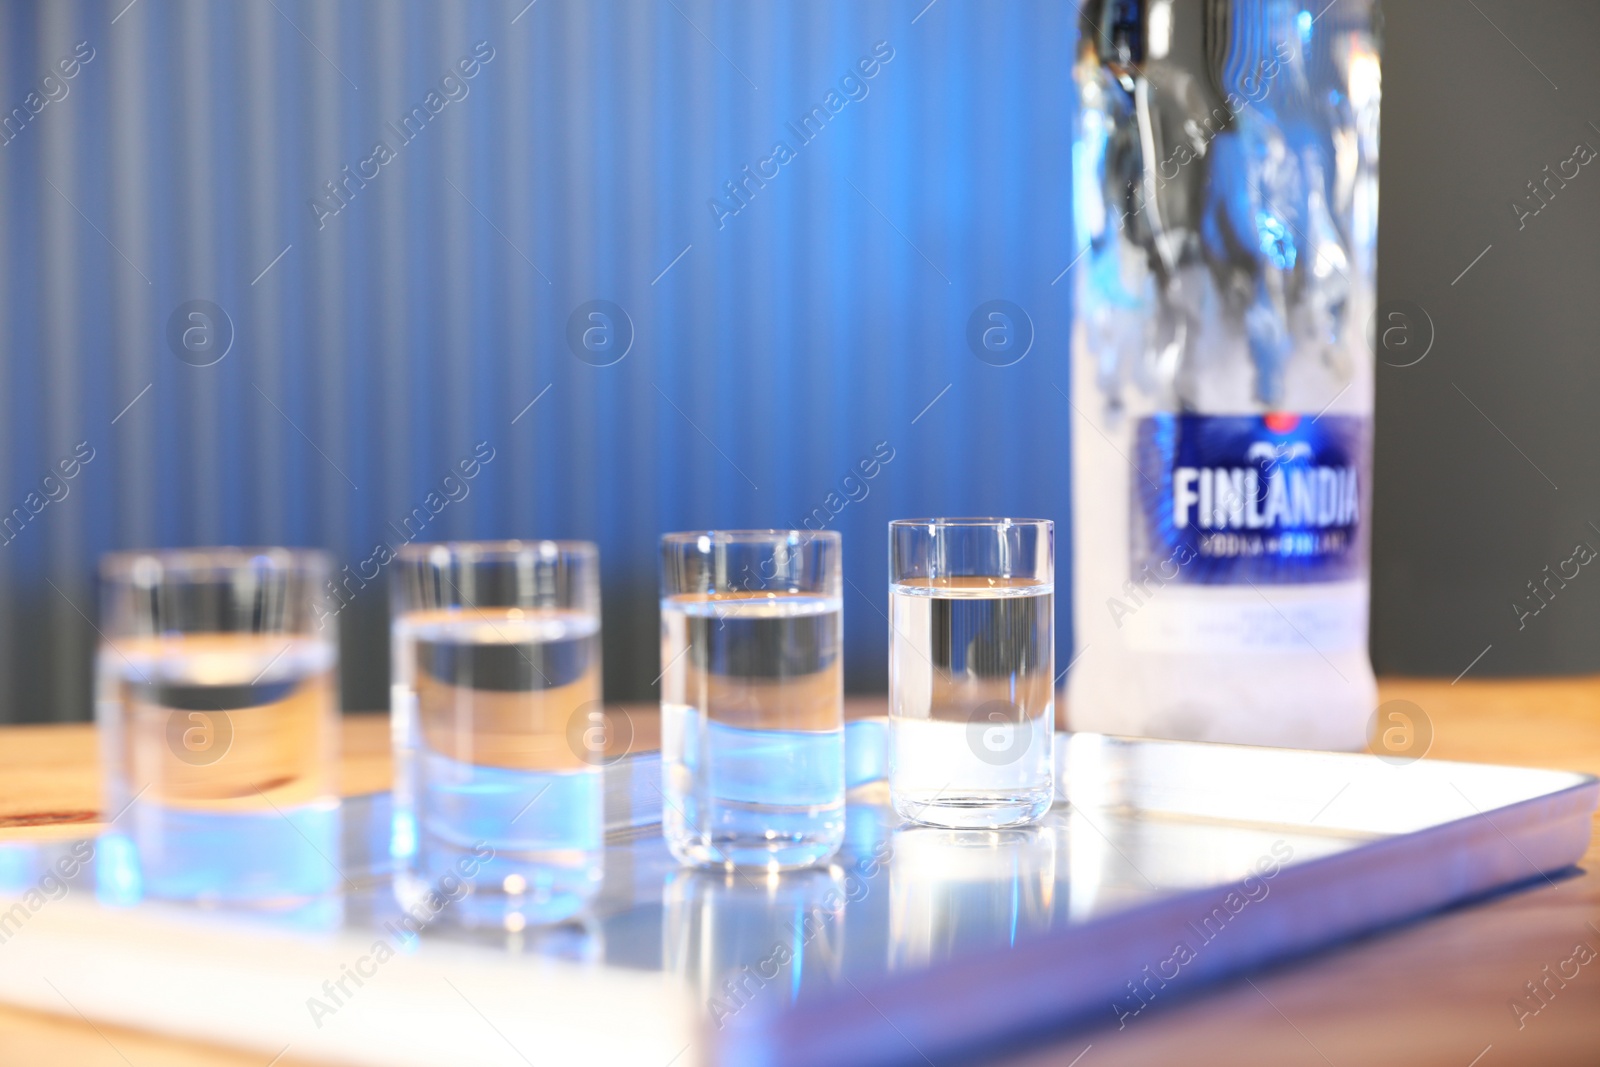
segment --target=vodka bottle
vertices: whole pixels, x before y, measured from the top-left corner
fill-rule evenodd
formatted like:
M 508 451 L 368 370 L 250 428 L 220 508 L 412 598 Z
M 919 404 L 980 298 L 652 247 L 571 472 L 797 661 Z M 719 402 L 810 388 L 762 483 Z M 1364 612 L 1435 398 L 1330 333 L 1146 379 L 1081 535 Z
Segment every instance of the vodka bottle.
M 1376 17 L 1371 0 L 1343 0 L 1316 13 L 1284 0 L 1101 0 L 1086 7 L 1076 69 L 1082 111 L 1074 148 L 1074 200 L 1080 241 L 1073 348 L 1074 617 L 1077 648 L 1068 681 L 1068 718 L 1074 730 L 1297 747 L 1361 748 L 1377 698 L 1367 647 L 1379 68 Z

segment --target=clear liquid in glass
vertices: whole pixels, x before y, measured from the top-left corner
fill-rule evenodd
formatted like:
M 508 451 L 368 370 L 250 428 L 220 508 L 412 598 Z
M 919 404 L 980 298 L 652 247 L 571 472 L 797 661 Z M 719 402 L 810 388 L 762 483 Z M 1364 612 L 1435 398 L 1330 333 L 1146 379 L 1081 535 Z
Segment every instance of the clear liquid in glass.
M 842 603 L 838 597 L 740 592 L 666 597 L 662 602 L 662 754 L 665 795 L 663 826 L 670 849 L 680 861 L 705 866 L 802 867 L 822 861 L 837 851 L 844 834 L 844 760 L 841 633 Z
M 1036 820 L 1053 802 L 1054 679 L 1053 674 L 1053 585 L 1028 578 L 951 577 L 891 585 L 890 686 L 892 800 L 897 812 L 905 818 L 934 825 L 973 828 L 1022 825 Z
M 285 634 L 191 633 L 117 639 L 100 648 L 97 673 L 97 703 L 113 821 L 98 850 L 100 891 L 107 899 L 129 903 L 145 898 L 294 907 L 338 888 L 339 806 L 332 774 L 337 728 L 336 651 L 329 641 Z
M 475 920 L 518 915 L 524 921 L 549 922 L 567 918 L 581 908 L 598 886 L 603 835 L 602 767 L 583 745 L 589 714 L 601 708 L 599 619 L 591 614 L 564 609 L 425 610 L 400 616 L 393 627 L 396 680 L 392 694 L 397 759 L 393 853 L 402 902 L 435 912 L 442 895 Z

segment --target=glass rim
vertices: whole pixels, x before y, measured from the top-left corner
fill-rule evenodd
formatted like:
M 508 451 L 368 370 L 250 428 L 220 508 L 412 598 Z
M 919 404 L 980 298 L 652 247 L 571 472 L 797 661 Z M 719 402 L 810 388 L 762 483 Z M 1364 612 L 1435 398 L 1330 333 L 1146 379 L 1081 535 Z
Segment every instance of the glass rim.
M 830 530 L 813 531 L 802 529 L 752 529 L 712 529 L 670 532 L 661 535 L 661 546 L 694 546 L 703 538 L 710 538 L 713 544 L 743 544 L 782 543 L 794 535 L 803 540 L 819 540 L 837 544 L 843 542 L 839 532 Z
M 596 542 L 570 539 L 488 539 L 484 540 L 450 540 L 434 542 L 411 542 L 400 547 L 396 554 L 396 560 L 412 563 L 428 563 L 434 552 L 443 549 L 452 560 L 464 560 L 470 562 L 503 562 L 516 559 L 530 551 L 542 554 L 544 549 L 551 548 L 557 556 L 598 559 L 599 549 Z
M 332 571 L 333 557 L 329 550 L 313 547 L 223 545 L 120 550 L 101 555 L 97 571 L 103 580 L 131 580 L 137 568 L 145 562 L 152 562 L 160 568 L 164 577 L 185 577 L 228 572 L 250 567 L 257 560 L 264 560 L 271 565 L 265 569 L 283 572 Z
M 889 521 L 890 530 L 897 528 L 915 528 L 931 526 L 935 528 L 1001 528 L 1009 526 L 1020 527 L 1047 527 L 1053 529 L 1054 520 L 1033 518 L 992 517 L 970 516 L 954 516 L 899 519 Z

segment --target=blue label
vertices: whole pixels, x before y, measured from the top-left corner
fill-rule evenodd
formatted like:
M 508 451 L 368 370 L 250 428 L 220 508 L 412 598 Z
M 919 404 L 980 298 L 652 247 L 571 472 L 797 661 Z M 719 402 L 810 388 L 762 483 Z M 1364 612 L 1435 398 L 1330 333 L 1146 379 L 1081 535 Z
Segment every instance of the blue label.
M 1277 413 L 1262 416 L 1157 415 L 1140 420 L 1135 439 L 1131 529 L 1132 573 L 1136 582 L 1145 568 L 1162 580 L 1191 584 L 1274 584 L 1324 582 L 1357 577 L 1361 562 L 1361 516 L 1365 507 L 1369 425 L 1366 417 L 1342 415 L 1303 416 Z

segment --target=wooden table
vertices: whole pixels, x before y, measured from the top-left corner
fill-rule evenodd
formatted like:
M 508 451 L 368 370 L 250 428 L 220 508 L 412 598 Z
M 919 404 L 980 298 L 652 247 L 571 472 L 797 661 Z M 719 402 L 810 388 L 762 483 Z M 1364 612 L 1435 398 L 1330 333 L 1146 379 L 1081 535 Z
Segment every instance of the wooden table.
M 1489 1067 L 1517 1064 L 1600 1065 L 1600 958 L 1582 968 L 1535 1014 L 1519 1018 L 1510 1005 L 1584 943 L 1600 953 L 1600 839 L 1598 834 L 1579 873 L 1472 905 L 1152 1008 L 1125 1028 L 1080 1032 L 998 1058 L 1003 1067 L 1104 1067 L 1141 1064 L 1414 1065 Z M 1558 768 L 1600 774 L 1600 677 L 1530 681 L 1385 681 L 1383 699 L 1408 699 L 1426 711 L 1436 735 L 1430 757 Z M 92 728 L 75 725 L 0 729 L 0 836 L 82 833 L 96 817 L 96 771 Z M 263 1057 L 65 1018 L 0 1008 L 0 1067 L 70 1064 L 86 1067 L 265 1067 Z M 351 715 L 345 722 L 344 789 L 352 794 L 386 788 L 390 773 L 386 719 Z M 287 1056 L 276 1067 L 311 1067 Z

